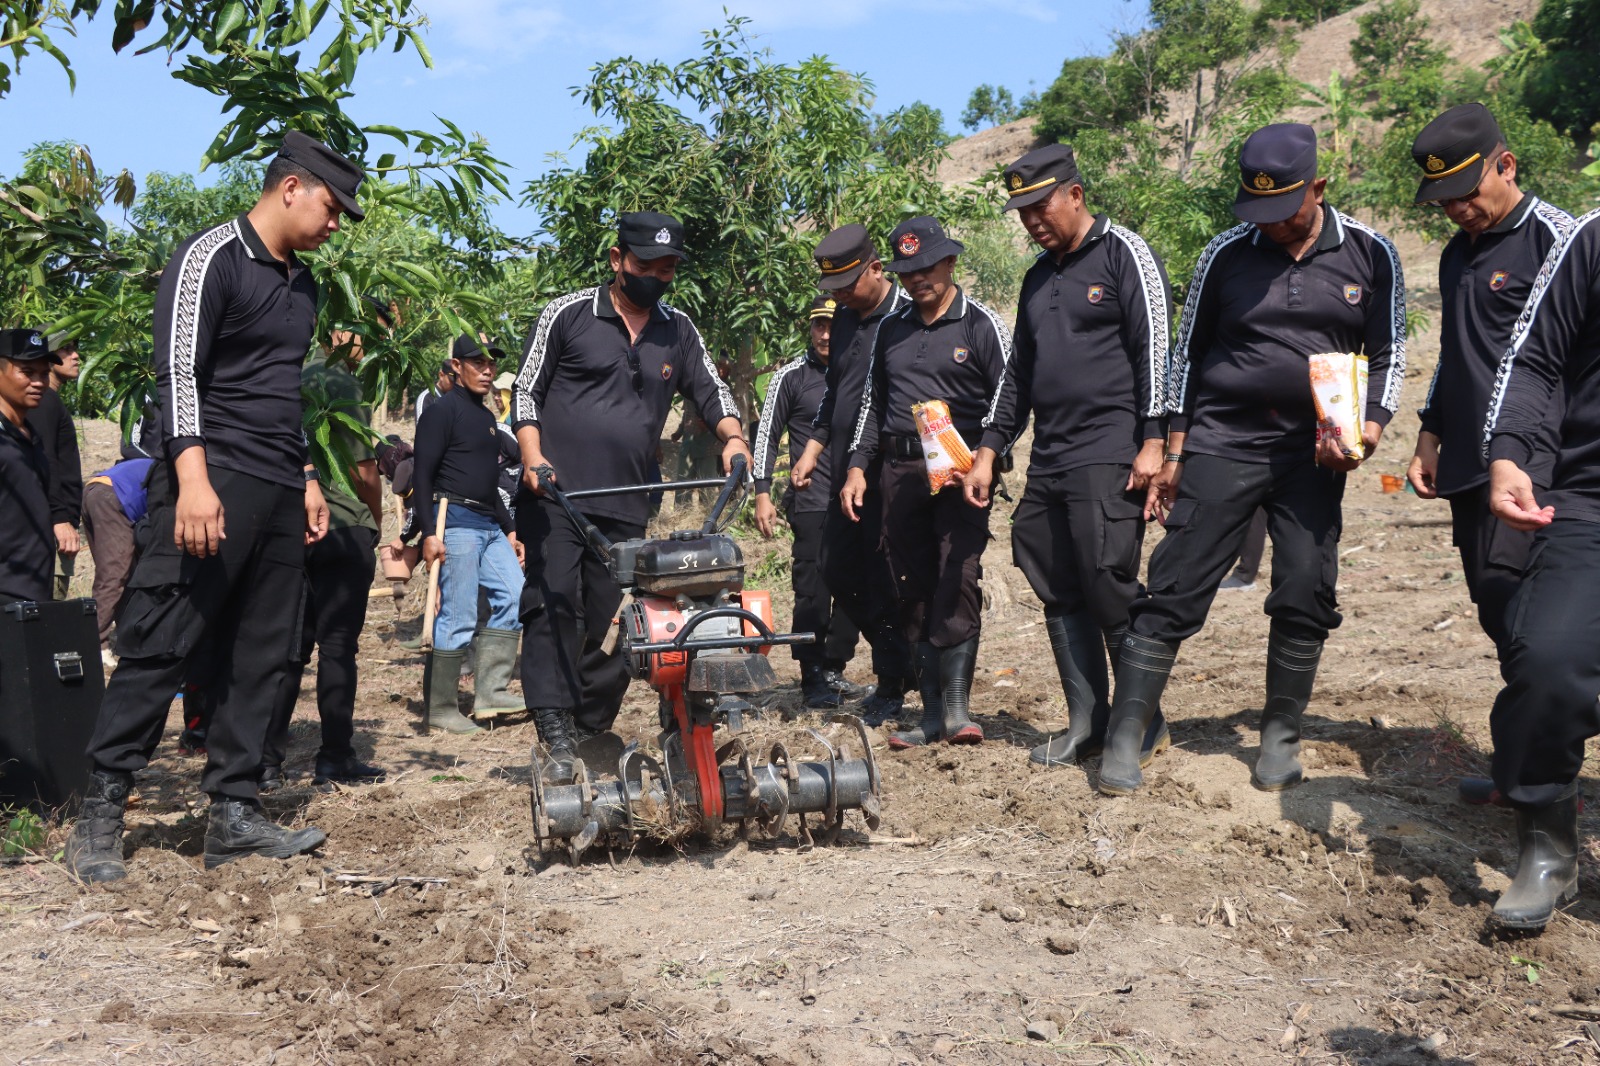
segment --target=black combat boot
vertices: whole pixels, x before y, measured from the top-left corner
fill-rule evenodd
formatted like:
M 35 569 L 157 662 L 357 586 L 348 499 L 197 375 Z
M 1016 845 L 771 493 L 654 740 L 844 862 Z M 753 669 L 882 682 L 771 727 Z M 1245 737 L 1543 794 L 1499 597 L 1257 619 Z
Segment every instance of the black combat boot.
M 285 774 L 281 766 L 267 765 L 263 764 L 258 773 L 258 794 L 269 794 L 282 790 L 287 783 Z
M 1118 658 L 1115 693 L 1108 726 L 1106 746 L 1103 753 L 1098 788 L 1103 794 L 1117 796 L 1130 794 L 1142 784 L 1141 768 L 1149 762 L 1154 749 L 1146 744 L 1159 712 L 1160 700 L 1175 660 L 1179 644 L 1146 638 L 1134 633 L 1126 633 L 1123 638 Z
M 946 742 L 956 744 L 980 744 L 984 738 L 983 729 L 969 717 L 970 690 L 974 674 L 978 637 L 974 636 L 957 645 L 941 650 L 939 654 L 939 678 L 944 712 L 942 734 Z
M 1069 614 L 1046 613 L 1046 628 L 1068 708 L 1068 727 L 1031 751 L 1030 761 L 1044 766 L 1065 766 L 1088 758 L 1102 750 L 1109 714 L 1109 680 L 1106 668 L 1105 646 L 1110 644 L 1110 632 L 1104 635 L 1088 611 L 1080 611 Z M 1118 629 L 1116 638 L 1120 647 L 1121 633 Z
M 571 711 L 558 708 L 543 708 L 533 711 L 538 735 L 547 748 L 547 754 L 543 772 L 545 784 L 564 785 L 574 783 L 574 761 L 579 755 L 577 738 Z
M 1558 906 L 1576 897 L 1578 889 L 1578 819 L 1581 803 L 1575 781 L 1559 799 L 1550 805 L 1538 807 L 1514 804 L 1519 852 L 1518 869 L 1511 885 L 1500 897 L 1493 909 L 1493 919 L 1500 926 L 1509 929 L 1539 931 L 1546 926 Z
M 862 718 L 865 724 L 876 727 L 899 717 L 903 709 L 905 695 L 914 685 L 914 679 L 897 676 L 879 675 L 874 689 L 861 705 Z
M 374 784 L 386 779 L 386 771 L 380 767 L 362 762 L 353 752 L 342 758 L 332 758 L 319 754 L 316 759 L 313 781 L 315 785 L 335 784 L 344 785 Z
M 918 682 L 922 700 L 922 711 L 919 723 L 913 728 L 893 733 L 888 738 L 889 748 L 903 750 L 935 742 L 942 737 L 945 717 L 940 682 L 940 655 L 932 644 L 924 642 L 916 646 L 919 668 Z
M 261 855 L 269 858 L 284 859 L 313 850 L 327 839 L 321 830 L 311 827 L 293 831 L 270 820 L 256 803 L 223 797 L 213 797 L 204 844 L 204 867 L 209 870 L 247 855 Z
M 1256 788 L 1265 791 L 1279 791 L 1301 783 L 1303 772 L 1299 759 L 1302 717 L 1310 699 L 1324 642 L 1290 638 L 1272 626 L 1269 635 L 1266 693 L 1260 728 L 1260 752 L 1250 781 Z
M 843 673 L 843 665 L 827 665 L 824 674 L 824 680 L 831 690 L 841 696 L 844 703 L 853 703 L 862 700 L 870 694 L 867 687 L 850 682 Z
M 64 864 L 69 874 L 85 884 L 123 879 L 127 874 L 122 845 L 125 811 L 132 780 L 131 776 L 95 770 L 90 776 L 82 809 L 65 846 Z
M 842 707 L 846 701 L 845 696 L 830 683 L 826 667 L 819 663 L 804 663 L 801 667 L 802 694 L 804 706 L 811 709 L 836 709 Z

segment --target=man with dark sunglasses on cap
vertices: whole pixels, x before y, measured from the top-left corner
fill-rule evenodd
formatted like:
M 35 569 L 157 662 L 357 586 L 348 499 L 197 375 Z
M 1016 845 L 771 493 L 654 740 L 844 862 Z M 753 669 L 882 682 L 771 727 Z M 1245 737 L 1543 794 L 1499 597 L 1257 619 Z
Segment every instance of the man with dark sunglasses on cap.
M 1105 795 L 1126 795 L 1142 783 L 1141 752 L 1181 642 L 1198 633 L 1258 507 L 1264 507 L 1274 550 L 1272 589 L 1263 607 L 1271 619 L 1260 749 L 1251 780 L 1259 790 L 1278 791 L 1300 782 L 1300 729 L 1326 636 L 1341 623 L 1335 592 L 1345 476 L 1362 462 L 1330 434 L 1320 438 L 1307 357 L 1319 353 L 1366 353 L 1370 376 L 1361 439 L 1369 456 L 1397 408 L 1405 363 L 1405 289 L 1398 255 L 1388 239 L 1323 202 L 1326 180 L 1317 176 L 1316 135 L 1310 126 L 1290 122 L 1260 128 L 1243 143 L 1234 212 L 1244 223 L 1219 235 L 1203 251 L 1188 291 L 1172 359 L 1166 464 L 1147 489 L 1146 514 L 1164 514 L 1167 533 L 1152 555 L 1145 594 L 1134 602 L 1116 673 L 1114 699 L 1098 786 Z
M 720 441 L 722 468 L 727 473 L 735 456 L 751 457 L 735 405 L 690 317 L 661 301 L 686 253 L 684 225 L 669 215 L 644 210 L 619 216 L 617 242 L 609 251 L 610 282 L 558 297 L 544 308 L 527 339 L 513 395 L 513 424 L 522 452 L 525 490 L 518 499 L 517 526 L 526 551 L 526 584 L 522 595 L 524 696 L 552 759 L 547 771 L 553 781 L 569 779 L 579 739 L 611 729 L 629 682 L 624 662 L 606 642 L 622 592 L 564 510 L 541 493 L 540 478 L 553 480 L 565 491 L 641 484 L 647 480 L 675 394 L 692 402 Z M 609 540 L 642 537 L 649 515 L 649 497 L 637 493 L 584 500 L 581 510 Z
M 963 249 L 932 216 L 919 216 L 899 225 L 889 237 L 895 256 L 886 269 L 899 275 L 913 303 L 888 318 L 879 331 L 841 504 L 845 517 L 856 520 L 866 492 L 865 470 L 882 454 L 883 542 L 895 582 L 901 621 L 907 641 L 916 646 L 922 710 L 919 724 L 890 735 L 890 746 L 899 750 L 942 740 L 960 744 L 981 743 L 984 732 L 969 716 L 969 701 L 981 626 L 981 556 L 988 543 L 989 501 L 966 501 L 957 482 L 933 495 L 912 404 L 943 400 L 955 430 L 969 446 L 988 438 L 1003 390 L 1012 344 L 1010 332 L 995 313 L 966 294 L 954 281 L 955 262 Z
M 1044 605 L 1047 631 L 1068 706 L 1069 728 L 1033 750 L 1031 760 L 1050 767 L 1081 761 L 1102 748 L 1109 711 L 1107 653 L 1115 667 L 1138 579 L 1147 485 L 1164 464 L 1170 293 L 1163 266 L 1140 236 L 1087 209 L 1084 186 L 1070 146 L 1057 144 L 1029 152 L 1002 173 L 1008 201 L 1043 252 L 1022 281 L 1015 349 L 996 419 L 964 484 L 970 502 L 988 502 L 993 456 L 1035 419 L 1026 491 L 1013 519 L 1013 557 Z M 1158 713 L 1150 728 L 1147 758 L 1168 744 L 1166 725 Z
M 93 770 L 83 811 L 66 846 L 66 868 L 83 882 L 126 877 L 122 848 L 123 816 L 134 773 L 148 764 L 173 698 L 203 645 L 218 668 L 219 697 L 207 741 L 207 763 L 200 787 L 212 797 L 203 856 L 208 869 L 252 853 L 281 859 L 313 849 L 326 837 L 317 829 L 290 830 L 270 822 L 258 805 L 257 780 L 276 696 L 289 665 L 300 615 L 306 545 L 325 535 L 329 514 L 307 454 L 300 393 L 302 365 L 312 343 L 317 315 L 317 286 L 296 253 L 317 249 L 339 230 L 341 213 L 359 222 L 361 167 L 306 135 L 291 130 L 265 174 L 262 196 L 249 212 L 183 241 L 160 278 L 153 334 L 162 440 L 143 444 L 159 459 L 151 474 L 148 518 L 153 536 L 131 573 L 117 627 L 118 665 L 110 677 L 89 752 Z
M 793 532 L 792 585 L 795 595 L 792 629 L 817 634 L 815 643 L 793 646 L 792 653 L 801 668 L 802 699 L 812 709 L 838 708 L 867 694 L 865 689 L 848 682 L 842 673 L 854 654 L 858 631 L 849 618 L 836 608 L 818 564 L 828 511 L 830 473 L 824 468 L 802 488 L 791 483 L 784 497 L 785 517 Z M 778 516 L 771 495 L 780 439 L 787 433 L 791 464 L 799 458 L 811 437 L 813 418 L 825 387 L 825 374 L 831 358 L 831 326 L 838 307 L 832 296 L 815 297 L 809 310 L 808 351 L 776 370 L 769 379 L 754 449 L 755 520 L 763 537 L 772 538 Z
M 41 437 L 29 424 L 28 414 L 36 409 L 49 389 L 51 367 L 56 359 L 39 330 L 25 329 L 0 330 L 0 511 L 7 515 L 8 535 L 5 555 L 0 556 L 0 605 L 16 601 L 46 601 L 51 600 L 53 565 L 58 543 L 52 524 L 49 464 Z
M 1439 207 L 1459 228 L 1442 251 L 1439 276 L 1442 305 L 1439 360 L 1420 414 L 1421 426 L 1407 477 L 1419 498 L 1449 500 L 1453 542 L 1460 554 L 1466 583 L 1482 627 L 1503 659 L 1510 637 L 1512 597 L 1520 585 L 1534 535 L 1501 522 L 1489 510 L 1489 472 L 1481 450 L 1482 425 L 1501 359 L 1546 256 L 1573 228 L 1571 215 L 1518 188 L 1518 164 L 1492 114 L 1480 103 L 1452 107 L 1427 125 L 1416 138 L 1411 152 L 1422 174 L 1415 203 Z M 1558 405 L 1552 405 L 1543 440 L 1532 456 L 1529 475 L 1542 492 L 1550 483 L 1560 434 Z M 1491 778 L 1469 777 L 1460 782 L 1461 796 L 1470 803 L 1489 803 L 1497 797 Z
M 865 474 L 867 488 L 852 520 L 844 515 L 839 498 L 847 476 L 874 344 L 885 319 L 910 305 L 910 298 L 885 268 L 866 227 L 853 222 L 831 231 L 812 253 L 819 272 L 818 288 L 837 303 L 830 335 L 830 351 L 823 392 L 812 420 L 811 438 L 791 470 L 791 484 L 800 491 L 809 489 L 814 479 L 820 479 L 829 502 L 820 545 L 819 567 L 834 601 L 871 646 L 876 686 L 859 708 L 864 721 L 875 726 L 900 716 L 905 694 L 916 685 L 914 656 L 900 625 L 893 584 L 886 568 L 877 565 L 881 535 L 880 459 L 874 459 Z

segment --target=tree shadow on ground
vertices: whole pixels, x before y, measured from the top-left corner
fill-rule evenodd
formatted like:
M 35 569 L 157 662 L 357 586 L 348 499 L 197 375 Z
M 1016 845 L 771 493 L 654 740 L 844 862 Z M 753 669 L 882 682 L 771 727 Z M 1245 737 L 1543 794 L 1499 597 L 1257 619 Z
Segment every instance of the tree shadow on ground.
M 1398 1032 L 1387 1032 L 1365 1027 L 1346 1027 L 1330 1031 L 1326 1036 L 1329 1049 L 1339 1057 L 1334 1061 L 1351 1066 L 1476 1066 L 1479 1061 L 1476 1056 L 1464 1058 L 1440 1053 L 1439 1049 L 1430 1046 L 1428 1040 L 1419 1041 L 1416 1037 Z

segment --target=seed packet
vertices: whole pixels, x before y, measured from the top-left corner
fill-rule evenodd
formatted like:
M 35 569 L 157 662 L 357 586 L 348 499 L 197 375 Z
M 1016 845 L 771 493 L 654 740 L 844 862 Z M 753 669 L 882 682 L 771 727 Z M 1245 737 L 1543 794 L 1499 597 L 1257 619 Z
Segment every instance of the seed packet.
M 953 424 L 947 403 L 941 400 L 931 400 L 912 405 L 912 412 L 921 440 L 931 494 L 937 494 L 953 482 L 955 474 L 968 472 L 973 466 L 973 454 Z
M 1366 405 L 1368 376 L 1368 361 L 1366 356 L 1349 353 L 1322 353 L 1309 356 L 1310 378 L 1318 419 L 1318 441 L 1329 434 L 1335 436 L 1346 456 L 1361 459 L 1365 457 L 1362 429 Z

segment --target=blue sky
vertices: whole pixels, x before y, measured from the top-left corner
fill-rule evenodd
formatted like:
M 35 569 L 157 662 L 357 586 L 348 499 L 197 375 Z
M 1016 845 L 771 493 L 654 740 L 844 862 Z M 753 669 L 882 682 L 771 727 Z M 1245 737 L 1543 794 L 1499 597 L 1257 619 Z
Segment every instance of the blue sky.
M 1065 58 L 1104 51 L 1110 31 L 1135 26 L 1144 16 L 1143 0 L 919 0 L 909 5 L 873 4 L 855 0 L 474 0 L 418 0 L 431 22 L 426 38 L 436 66 L 428 71 L 411 51 L 364 58 L 349 111 L 361 122 L 436 129 L 435 112 L 484 137 L 512 169 L 513 191 L 547 167 L 549 154 L 568 151 L 576 132 L 595 120 L 567 91 L 588 80 L 588 66 L 619 54 L 674 63 L 697 52 L 700 30 L 721 24 L 724 8 L 752 19 L 751 30 L 779 62 L 823 53 L 848 70 L 865 73 L 877 86 L 876 111 L 885 112 L 919 99 L 941 109 L 953 134 L 970 90 L 980 83 L 1004 84 L 1017 95 L 1049 85 Z M 0 173 L 15 172 L 21 149 L 41 139 L 69 139 L 88 144 L 102 170 L 130 169 L 140 180 L 151 170 L 192 171 L 221 123 L 218 99 L 172 78 L 161 54 L 114 56 L 109 47 L 111 20 L 103 18 L 80 28 L 79 39 L 57 38 L 74 61 L 79 86 L 70 95 L 64 75 L 49 57 L 32 55 L 14 78 L 12 95 L 0 101 Z M 530 233 L 539 223 L 533 212 L 505 203 L 496 210 L 497 221 L 515 233 Z

